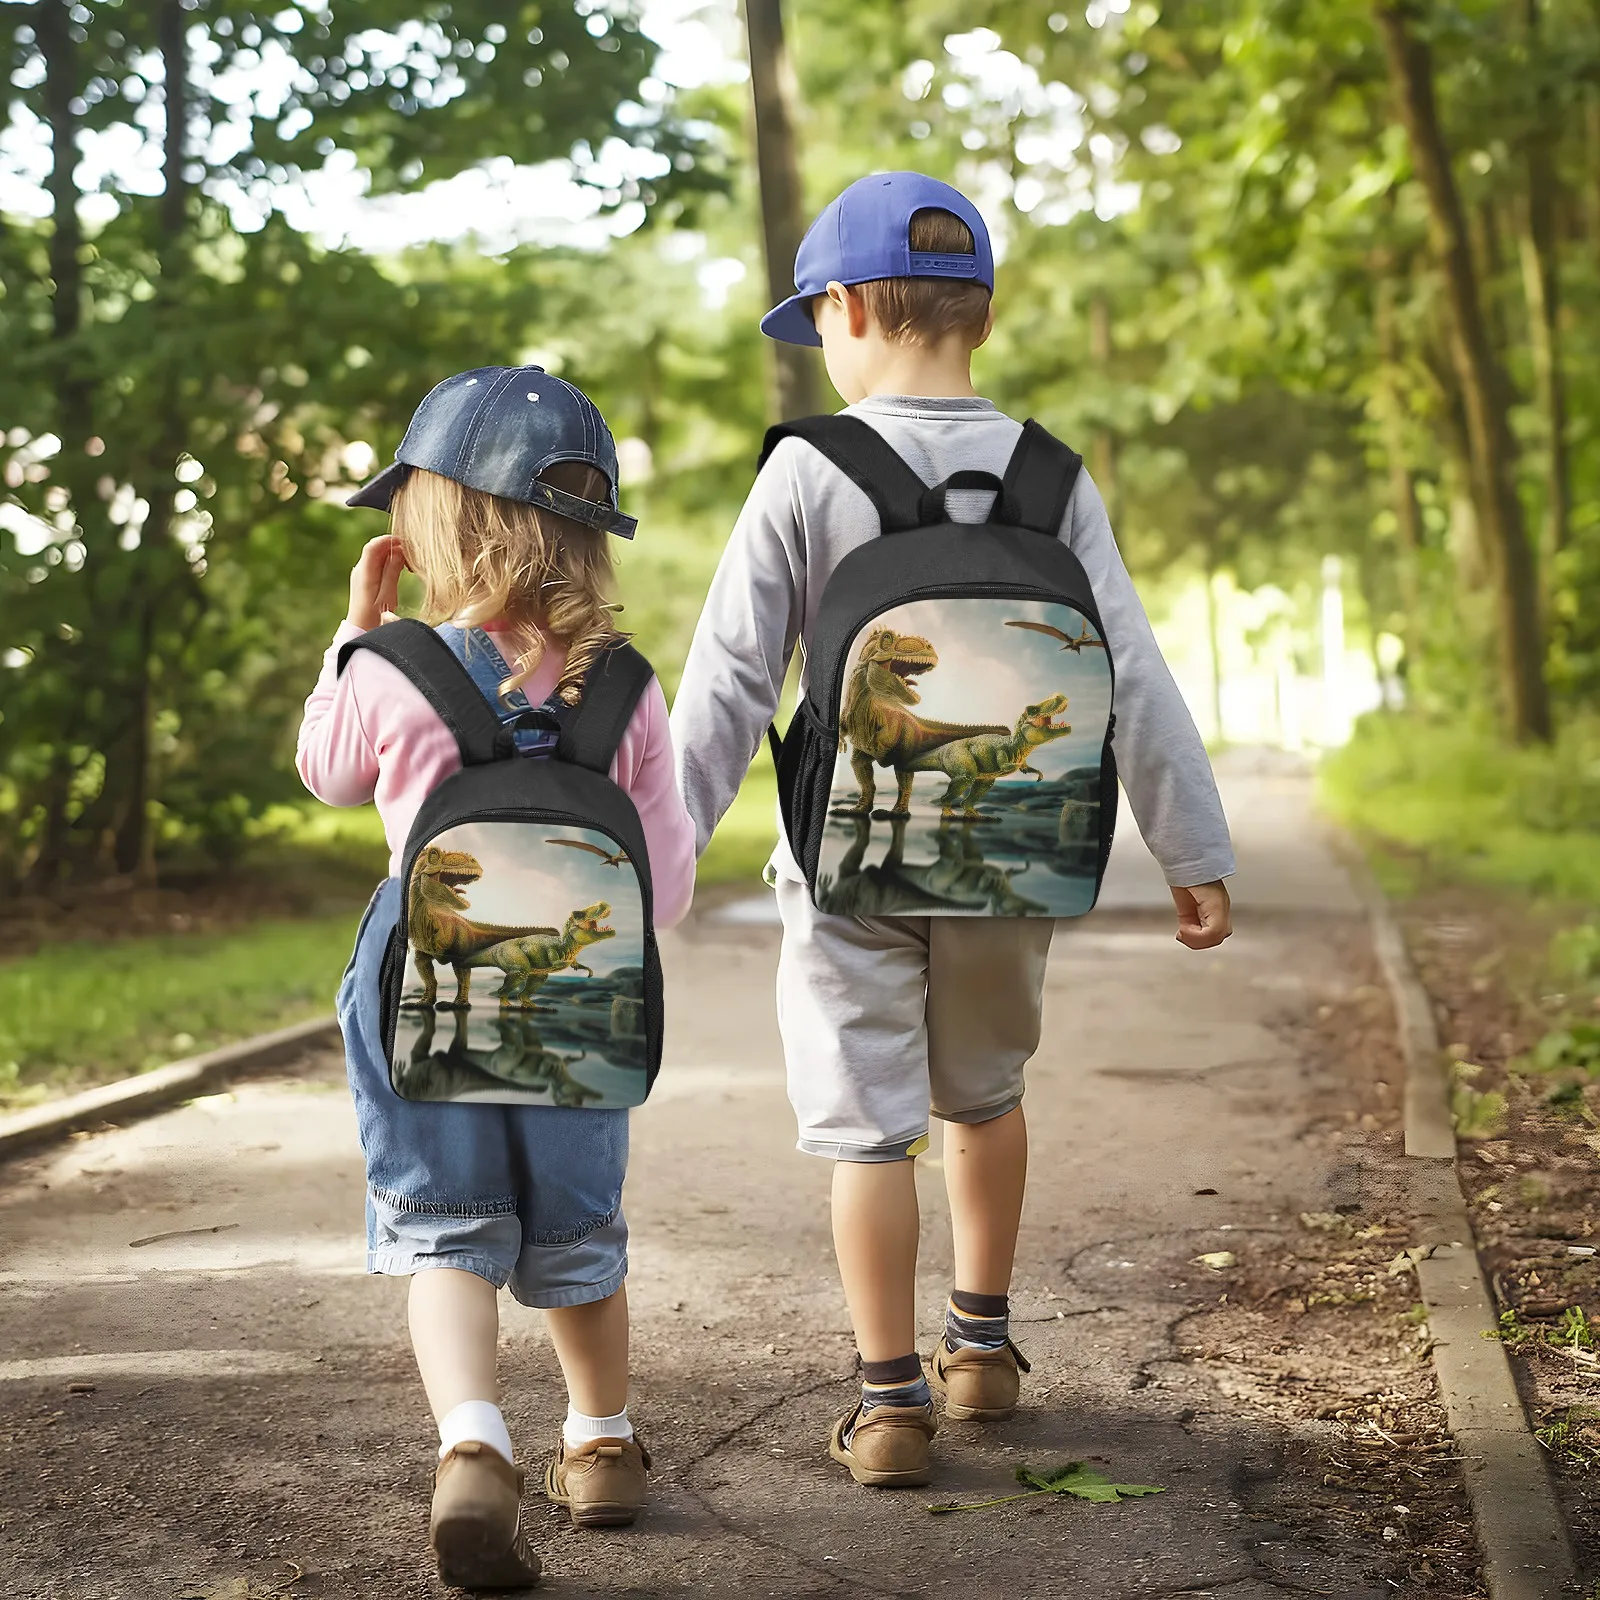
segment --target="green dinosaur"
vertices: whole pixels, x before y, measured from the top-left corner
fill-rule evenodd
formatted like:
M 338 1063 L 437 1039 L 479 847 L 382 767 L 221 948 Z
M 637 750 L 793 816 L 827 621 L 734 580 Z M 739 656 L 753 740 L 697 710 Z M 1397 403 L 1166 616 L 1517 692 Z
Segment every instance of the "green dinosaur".
M 496 1019 L 498 1042 L 490 1049 L 472 1047 L 469 1041 L 469 1012 L 456 1010 L 453 1036 L 444 1050 L 435 1049 L 435 1014 L 425 1012 L 407 1058 L 392 1075 L 395 1089 L 409 1099 L 433 1101 L 503 1096 L 507 1087 L 532 1092 L 547 1088 L 555 1106 L 579 1106 L 603 1098 L 602 1093 L 576 1079 L 569 1069 L 586 1055 L 565 1056 L 546 1048 L 531 1020 L 502 1013 Z
M 471 957 L 510 938 L 557 934 L 555 928 L 530 926 L 513 927 L 475 922 L 465 914 L 471 908 L 460 888 L 480 880 L 483 868 L 472 854 L 431 845 L 419 853 L 412 871 L 407 917 L 407 931 L 415 966 L 423 985 L 422 995 L 404 1003 L 431 1009 L 438 1001 L 434 962 L 452 964 L 457 980 L 456 1008 L 468 1007 Z
M 536 934 L 505 939 L 469 957 L 466 966 L 498 968 L 505 976 L 498 996 L 501 1007 L 518 1005 L 525 1009 L 546 1009 L 534 1005 L 533 995 L 555 972 L 570 969 L 594 976 L 592 969 L 578 959 L 580 952 L 590 945 L 615 936 L 615 930 L 602 922 L 612 911 L 608 902 L 602 901 L 568 915 L 563 931 L 543 930 Z
M 1011 732 L 985 733 L 946 744 L 911 763 L 911 771 L 943 771 L 951 780 L 939 803 L 945 819 L 960 814 L 970 819 L 978 815 L 976 807 L 999 778 L 1025 772 L 1043 776 L 1028 764 L 1028 757 L 1037 746 L 1072 733 L 1071 723 L 1054 723 L 1051 717 L 1067 708 L 1068 696 L 1058 693 L 1024 709 Z
M 937 652 L 927 639 L 882 627 L 871 632 L 861 647 L 843 694 L 840 717 L 840 752 L 852 745 L 851 765 L 859 787 L 858 799 L 847 809 L 855 815 L 871 814 L 875 797 L 874 765 L 895 770 L 899 793 L 890 817 L 908 817 L 915 762 L 940 746 L 985 734 L 1005 735 L 1004 726 L 952 724 L 920 718 L 908 708 L 921 702 L 914 679 L 939 665 Z

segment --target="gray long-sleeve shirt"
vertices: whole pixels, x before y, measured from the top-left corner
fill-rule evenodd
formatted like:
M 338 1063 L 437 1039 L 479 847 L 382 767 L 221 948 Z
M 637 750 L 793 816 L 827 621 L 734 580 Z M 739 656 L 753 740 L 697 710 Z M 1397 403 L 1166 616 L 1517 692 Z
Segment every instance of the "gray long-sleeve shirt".
M 681 787 L 702 850 L 733 799 L 774 715 L 794 645 L 810 639 L 824 585 L 846 553 L 880 534 L 879 519 L 866 493 L 804 440 L 783 439 L 760 471 L 724 552 L 695 632 L 671 716 Z M 1162 656 L 1115 542 L 1101 495 L 1085 470 L 1077 480 L 1060 531 L 1088 573 L 1115 668 L 1116 753 L 1121 780 L 1146 843 L 1173 885 L 1190 886 L 1222 879 L 1236 870 L 1229 834 L 1204 745 Z M 926 483 L 938 483 L 961 469 L 1003 474 L 1022 425 L 982 399 L 876 396 L 848 409 L 878 430 Z M 946 507 L 953 521 L 979 522 L 989 514 L 993 490 L 951 490 Z M 773 860 L 779 871 L 798 879 L 799 871 L 782 842 Z

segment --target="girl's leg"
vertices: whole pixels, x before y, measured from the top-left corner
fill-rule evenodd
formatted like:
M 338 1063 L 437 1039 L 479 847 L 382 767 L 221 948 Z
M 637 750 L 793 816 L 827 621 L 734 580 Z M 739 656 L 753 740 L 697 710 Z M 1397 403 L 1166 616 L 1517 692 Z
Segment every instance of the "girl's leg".
M 413 1348 L 430 1406 L 438 1422 L 464 1401 L 483 1401 L 497 1406 L 500 1394 L 497 1375 L 498 1308 L 496 1288 L 480 1275 L 454 1268 L 440 1267 L 417 1271 L 411 1276 L 408 1311 Z
M 629 1314 L 625 1285 L 606 1299 L 576 1306 L 548 1309 L 546 1314 L 553 1344 L 566 1381 L 572 1410 L 593 1418 L 608 1418 L 623 1413 L 627 1402 L 629 1379 Z
M 920 1226 L 913 1160 L 905 1159 L 885 1162 L 835 1162 L 832 1189 L 832 1217 L 835 1248 L 860 1355 L 864 1362 L 892 1361 L 915 1350 L 915 1276 Z
M 1008 1295 L 1025 1192 L 1028 1144 L 1024 1112 L 1020 1105 L 1003 1115 L 977 1124 L 946 1122 L 943 1161 L 953 1227 L 955 1278 L 957 1290 L 984 1296 Z
M 605 1299 L 577 1306 L 547 1309 L 548 1325 L 568 1388 L 569 1408 L 557 1457 L 546 1472 L 546 1497 L 567 1509 L 574 1526 L 609 1527 L 631 1524 L 646 1501 L 649 1458 L 627 1417 L 629 1320 L 625 1286 Z

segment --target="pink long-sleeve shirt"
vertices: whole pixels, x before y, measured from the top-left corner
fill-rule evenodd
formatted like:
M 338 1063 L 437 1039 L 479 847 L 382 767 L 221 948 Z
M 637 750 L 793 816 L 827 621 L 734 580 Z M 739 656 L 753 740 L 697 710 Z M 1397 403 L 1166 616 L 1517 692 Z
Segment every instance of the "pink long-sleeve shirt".
M 297 768 L 308 789 L 320 800 L 339 807 L 375 802 L 390 849 L 390 875 L 399 875 L 407 837 L 424 798 L 462 765 L 455 739 L 418 689 L 394 665 L 367 651 L 356 651 L 342 677 L 336 670 L 339 648 L 364 631 L 345 621 L 334 635 L 315 688 L 307 701 L 297 743 Z M 651 871 L 656 927 L 669 927 L 683 918 L 693 897 L 696 834 L 676 784 L 666 702 L 659 680 L 653 678 L 640 698 L 612 763 L 610 776 L 632 799 L 642 823 Z M 531 704 L 540 705 L 557 687 L 566 651 L 551 640 L 538 668 L 522 687 Z

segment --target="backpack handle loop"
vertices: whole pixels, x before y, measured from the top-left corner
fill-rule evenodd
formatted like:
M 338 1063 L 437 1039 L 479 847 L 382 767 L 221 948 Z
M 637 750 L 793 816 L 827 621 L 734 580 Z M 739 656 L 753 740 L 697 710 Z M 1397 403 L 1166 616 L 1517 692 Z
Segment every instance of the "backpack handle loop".
M 946 498 L 948 490 L 973 490 L 986 489 L 995 491 L 997 507 L 1003 490 L 1002 480 L 995 474 L 980 470 L 961 470 L 952 474 L 942 482 L 926 489 L 920 498 L 919 519 L 922 525 L 930 525 L 949 520 Z

